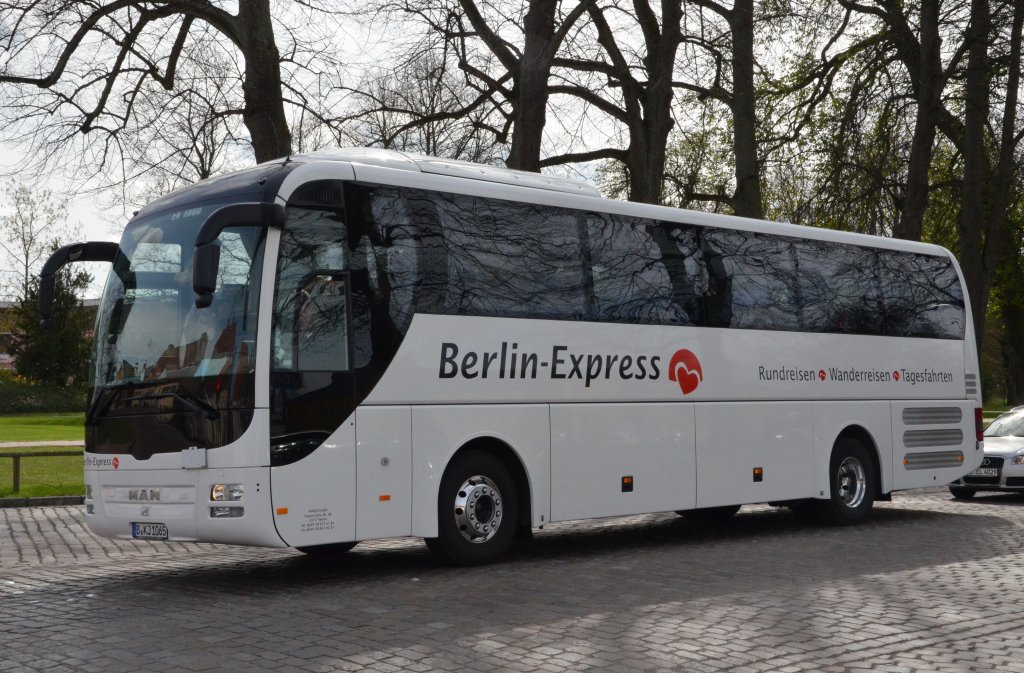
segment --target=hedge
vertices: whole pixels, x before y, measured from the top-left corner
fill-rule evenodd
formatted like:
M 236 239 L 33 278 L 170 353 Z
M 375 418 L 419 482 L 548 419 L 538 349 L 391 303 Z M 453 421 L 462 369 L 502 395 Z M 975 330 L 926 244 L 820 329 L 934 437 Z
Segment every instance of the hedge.
M 84 388 L 58 388 L 11 379 L 5 376 L 0 378 L 0 414 L 25 413 L 82 412 L 86 409 L 88 390 Z

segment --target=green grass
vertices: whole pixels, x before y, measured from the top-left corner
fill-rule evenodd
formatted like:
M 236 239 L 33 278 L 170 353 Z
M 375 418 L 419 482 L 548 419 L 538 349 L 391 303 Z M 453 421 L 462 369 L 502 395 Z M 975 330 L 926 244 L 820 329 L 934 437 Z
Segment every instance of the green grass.
M 23 441 L 28 442 L 57 440 L 61 441 L 74 440 L 80 441 L 84 439 L 84 413 L 69 414 L 33 414 L 0 416 L 0 442 L 14 442 Z
M 75 496 L 84 495 L 83 472 L 83 456 L 21 458 L 21 489 L 16 494 L 13 490 L 13 461 L 9 458 L 0 458 L 0 498 L 20 497 Z M 41 453 L 51 451 L 64 451 L 75 450 L 68 447 L 33 447 L 17 450 L 18 453 Z M 0 453 L 15 452 L 11 450 L 0 449 Z

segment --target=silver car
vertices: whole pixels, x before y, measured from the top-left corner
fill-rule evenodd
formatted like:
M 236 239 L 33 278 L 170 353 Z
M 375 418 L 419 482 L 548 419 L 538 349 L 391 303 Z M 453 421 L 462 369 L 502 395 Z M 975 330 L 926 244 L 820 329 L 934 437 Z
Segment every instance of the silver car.
M 949 490 L 956 499 L 969 499 L 979 491 L 1024 492 L 1024 406 L 1013 409 L 997 417 L 984 431 L 984 458 L 980 467 L 949 485 Z

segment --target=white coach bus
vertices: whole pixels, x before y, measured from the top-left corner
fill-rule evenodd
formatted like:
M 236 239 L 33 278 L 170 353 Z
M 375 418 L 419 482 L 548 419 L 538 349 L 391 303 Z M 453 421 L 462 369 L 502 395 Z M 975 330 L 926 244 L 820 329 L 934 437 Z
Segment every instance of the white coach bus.
M 68 261 L 112 261 L 97 319 L 94 380 L 85 446 L 86 519 L 96 532 L 113 537 L 297 547 L 305 551 L 341 551 L 364 539 L 417 535 L 449 561 L 468 565 L 498 558 L 515 534 L 558 521 L 664 511 L 724 518 L 746 503 L 786 504 L 799 513 L 841 524 L 860 521 L 893 490 L 947 484 L 976 468 L 982 457 L 978 359 L 962 274 L 949 251 L 932 245 L 609 200 L 585 184 L 497 168 L 376 150 L 347 150 L 296 156 L 197 184 L 148 205 L 129 222 L 119 243 L 83 243 L 60 249 L 43 269 L 43 315 L 55 271 Z

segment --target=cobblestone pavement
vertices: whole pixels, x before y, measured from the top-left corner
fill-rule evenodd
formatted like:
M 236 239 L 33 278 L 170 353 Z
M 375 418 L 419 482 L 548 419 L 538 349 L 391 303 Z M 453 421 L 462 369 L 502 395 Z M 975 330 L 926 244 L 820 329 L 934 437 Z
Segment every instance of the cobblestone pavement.
M 944 490 L 901 494 L 878 506 L 872 523 L 852 528 L 821 528 L 801 524 L 785 509 L 748 507 L 726 525 L 709 529 L 669 514 L 552 526 L 515 547 L 505 562 L 486 567 L 459 570 L 435 564 L 419 540 L 363 544 L 342 558 L 324 562 L 290 550 L 112 541 L 94 537 L 84 525 L 81 507 L 0 509 L 0 672 L 121 671 L 564 671 L 979 671 L 1024 672 L 1024 497 L 1005 495 L 980 496 L 971 502 L 953 502 Z

